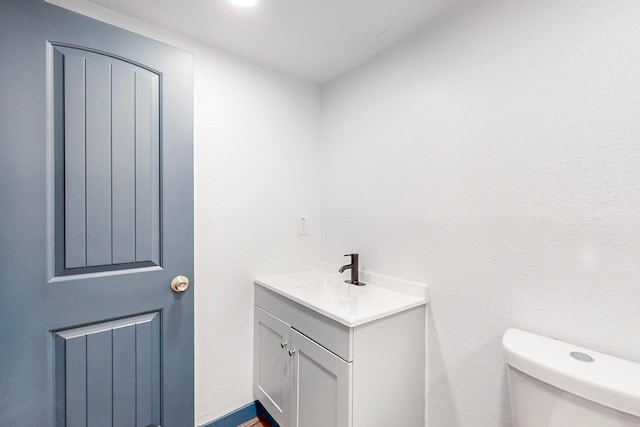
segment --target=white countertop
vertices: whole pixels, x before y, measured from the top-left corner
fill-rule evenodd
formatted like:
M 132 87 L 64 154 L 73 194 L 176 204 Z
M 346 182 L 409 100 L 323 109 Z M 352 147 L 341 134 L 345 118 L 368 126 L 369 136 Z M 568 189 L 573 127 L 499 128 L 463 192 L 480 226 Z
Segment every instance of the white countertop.
M 428 303 L 429 299 L 428 287 L 423 284 L 411 282 L 372 273 L 364 273 L 361 280 L 367 282 L 366 286 L 354 286 L 344 282 L 345 276 L 318 270 L 312 270 L 303 272 L 260 277 L 255 279 L 255 283 L 349 327 L 353 327 Z

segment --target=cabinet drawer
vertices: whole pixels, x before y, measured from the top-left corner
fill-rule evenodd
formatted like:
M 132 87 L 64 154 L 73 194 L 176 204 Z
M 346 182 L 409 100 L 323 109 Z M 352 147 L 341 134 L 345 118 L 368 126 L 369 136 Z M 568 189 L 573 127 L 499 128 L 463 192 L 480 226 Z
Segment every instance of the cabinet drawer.
M 351 362 L 353 358 L 352 344 L 353 340 L 352 329 L 282 296 L 255 283 L 255 305 L 290 325 L 295 329 L 314 340 L 346 361 Z

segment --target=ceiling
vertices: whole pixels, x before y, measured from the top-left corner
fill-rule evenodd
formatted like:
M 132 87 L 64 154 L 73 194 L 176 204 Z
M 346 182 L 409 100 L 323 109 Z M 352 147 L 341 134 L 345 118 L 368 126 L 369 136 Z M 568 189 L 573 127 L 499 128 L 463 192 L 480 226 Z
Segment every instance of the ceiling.
M 242 8 L 223 0 L 90 0 L 91 2 L 198 39 L 208 44 L 263 63 L 280 70 L 309 80 L 322 83 L 330 80 L 363 62 L 424 26 L 438 14 L 449 0 L 262 0 L 253 8 Z

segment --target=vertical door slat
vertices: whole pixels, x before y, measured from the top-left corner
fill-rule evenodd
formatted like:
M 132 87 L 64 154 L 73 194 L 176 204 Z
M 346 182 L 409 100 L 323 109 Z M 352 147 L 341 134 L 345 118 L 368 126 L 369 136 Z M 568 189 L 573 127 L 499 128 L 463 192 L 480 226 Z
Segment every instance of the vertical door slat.
M 114 65 L 112 71 L 112 118 L 112 153 L 113 157 L 112 164 L 113 218 L 113 264 L 135 262 L 135 128 L 134 113 L 135 107 L 134 72 L 128 67 Z
M 137 413 L 136 414 L 137 426 L 145 426 L 151 423 L 152 417 L 152 367 L 151 360 L 153 352 L 152 347 L 152 328 L 150 323 L 142 323 L 136 325 L 136 390 Z
M 151 223 L 152 227 L 151 232 L 151 260 L 160 265 L 160 249 L 161 245 L 160 240 L 160 202 L 159 198 L 160 194 L 160 156 L 159 147 L 160 123 L 159 76 L 153 75 L 150 80 L 150 140 L 151 144 L 150 151 L 151 161 L 150 159 L 151 169 Z
M 111 214 L 112 210 L 111 173 L 111 76 L 110 63 L 93 58 L 87 58 L 86 67 L 86 161 L 87 199 L 86 203 L 87 217 L 87 266 L 108 265 L 112 263 L 112 253 L 111 230 L 112 221 Z
M 136 392 L 136 384 L 135 325 L 113 329 L 113 422 L 114 426 L 135 426 L 136 414 L 135 404 Z
M 152 349 L 151 354 L 152 358 L 151 363 L 151 367 L 152 385 L 151 394 L 152 416 L 151 423 L 161 425 L 161 406 L 160 395 L 161 385 L 160 376 L 161 368 L 160 364 L 161 360 L 161 353 L 160 338 L 161 334 L 160 327 L 160 316 L 155 316 L 151 321 L 151 339 Z
M 66 393 L 65 399 L 66 403 L 66 427 L 86 427 L 87 415 L 87 401 L 86 392 L 87 382 L 86 369 L 87 365 L 86 340 L 86 336 L 80 336 L 66 340 L 66 351 L 64 363 L 66 364 L 66 383 L 65 387 Z
M 110 330 L 87 335 L 87 384 L 86 388 L 87 396 L 87 413 L 88 427 L 112 427 L 112 334 Z
M 85 183 L 85 58 L 80 56 L 64 55 L 64 115 L 65 119 L 64 130 L 64 155 L 65 179 L 64 183 L 65 223 L 65 268 L 77 268 L 86 266 L 86 235 L 85 198 L 86 194 Z
M 152 241 L 151 237 L 152 231 L 152 199 L 151 195 L 152 187 L 151 173 L 152 169 L 151 160 L 151 79 L 143 73 L 136 73 L 136 110 L 135 114 L 136 128 L 136 261 L 146 261 L 152 259 Z

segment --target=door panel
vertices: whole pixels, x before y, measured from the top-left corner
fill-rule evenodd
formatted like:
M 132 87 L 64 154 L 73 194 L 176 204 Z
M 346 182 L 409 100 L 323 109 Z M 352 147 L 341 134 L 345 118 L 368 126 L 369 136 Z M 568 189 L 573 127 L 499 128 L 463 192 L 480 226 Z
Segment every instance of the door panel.
M 159 177 L 159 76 L 139 66 L 96 52 L 53 45 L 53 81 L 61 81 L 63 89 L 53 90 L 54 106 L 55 127 L 60 129 L 54 141 L 56 151 L 65 159 L 56 163 L 56 176 L 60 176 L 56 201 L 65 214 L 59 218 L 66 233 L 57 236 L 64 239 L 64 270 L 59 259 L 57 275 L 85 273 L 110 267 L 127 268 L 160 264 L 159 202 L 160 198 Z
M 0 68 L 0 139 L 2 152 L 0 156 L 0 414 L 0 426 L 145 426 L 152 423 L 168 427 L 193 426 L 193 287 L 180 294 L 170 291 L 171 278 L 181 274 L 193 278 L 193 99 L 192 54 L 70 12 L 38 0 L 6 0 L 0 3 L 0 56 L 11 59 Z
M 295 351 L 292 362 L 293 366 L 291 378 L 291 419 L 290 426 L 295 427 L 351 427 L 350 401 L 351 397 L 350 382 L 352 369 L 350 364 L 297 331 L 292 329 L 292 347 Z
M 81 421 L 80 425 L 137 426 L 160 422 L 160 371 L 160 317 L 157 312 L 126 319 L 55 332 L 55 355 L 56 417 L 59 425 L 74 425 Z
M 289 411 L 289 382 L 290 362 L 288 354 L 290 338 L 290 326 L 256 306 L 254 311 L 254 394 L 281 427 L 288 427 L 288 419 L 285 418 Z

